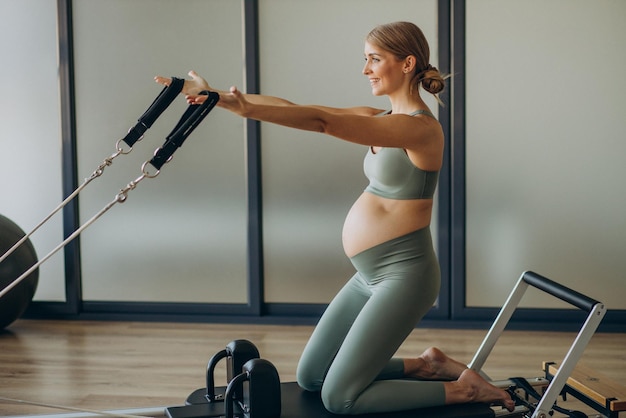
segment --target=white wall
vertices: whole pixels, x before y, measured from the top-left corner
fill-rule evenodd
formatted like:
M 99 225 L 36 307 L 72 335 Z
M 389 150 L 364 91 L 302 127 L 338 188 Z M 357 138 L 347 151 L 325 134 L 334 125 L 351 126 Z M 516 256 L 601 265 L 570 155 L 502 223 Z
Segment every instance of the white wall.
M 626 12 L 626 2 L 611 0 L 586 1 L 582 0 L 518 1 L 472 0 L 467 7 L 467 306 L 500 306 L 522 271 L 533 270 L 606 303 L 609 309 L 625 309 L 626 233 L 626 194 L 623 180 L 626 176 L 626 121 L 625 114 L 626 80 L 622 71 L 626 64 L 626 28 L 622 22 Z M 525 306 L 559 307 L 552 298 L 541 294 L 529 298 Z
M 0 213 L 13 221 L 27 233 L 43 220 L 62 200 L 60 111 L 56 27 L 56 2 L 48 0 L 0 0 L 0 141 Z M 39 283 L 35 299 L 65 301 L 63 253 L 59 252 L 39 268 Z M 30 238 L 40 259 L 47 254 L 63 240 L 62 217 L 59 213 Z
M 529 268 L 606 302 L 611 309 L 623 309 L 626 236 L 623 157 L 626 153 L 623 98 L 626 92 L 623 49 L 626 33 L 619 19 L 626 14 L 626 3 L 616 0 L 510 0 L 473 0 L 467 3 L 467 306 L 500 306 L 521 272 Z M 147 181 L 82 236 L 84 287 L 87 300 L 245 302 L 246 215 L 244 134 L 242 121 L 216 109 L 156 179 Z M 196 68 L 220 88 L 243 83 L 242 3 L 230 0 L 74 1 L 79 177 L 90 174 L 161 89 L 150 80 L 156 74 L 184 76 L 189 68 Z M 364 183 L 361 147 L 316 135 L 265 125 L 262 130 L 266 295 L 268 302 L 327 302 L 352 271 L 340 248 L 340 229 L 345 214 Z M 61 200 L 60 138 L 56 46 L 56 8 L 53 0 L 0 0 L 1 108 L 0 141 L 3 146 L 0 211 L 28 230 Z M 260 0 L 261 89 L 264 93 L 284 96 L 298 102 L 343 106 L 365 104 L 386 105 L 372 96 L 361 72 L 363 37 L 375 24 L 402 19 L 415 21 L 424 29 L 436 64 L 436 0 L 399 0 L 384 3 L 371 0 Z M 82 221 L 112 199 L 119 189 L 138 175 L 139 166 L 163 140 L 185 105 L 180 101 L 161 118 L 131 155 L 114 165 L 81 200 Z M 43 265 L 38 300 L 64 300 L 62 259 L 58 256 Z M 62 238 L 60 218 L 33 240 L 41 256 Z M 528 306 L 555 306 L 552 300 L 536 296 Z
M 144 180 L 129 196 L 127 202 L 117 206 L 81 235 L 84 299 L 89 300 L 243 303 L 247 302 L 245 146 L 242 120 L 217 109 L 207 116 L 156 178 Z M 155 75 L 186 77 L 189 70 L 193 68 L 217 86 L 240 84 L 243 77 L 242 2 L 227 0 L 192 0 L 181 2 L 162 0 L 81 0 L 73 3 L 74 14 L 78 155 L 79 173 L 88 173 L 113 151 L 115 143 L 148 107 L 163 87 L 152 82 Z M 139 176 L 142 163 L 150 159 L 154 150 L 161 145 L 187 107 L 182 95 L 157 121 L 128 156 L 121 157 L 107 169 L 98 184 L 86 191 L 81 201 L 81 220 L 86 220 L 114 198 L 119 189 Z

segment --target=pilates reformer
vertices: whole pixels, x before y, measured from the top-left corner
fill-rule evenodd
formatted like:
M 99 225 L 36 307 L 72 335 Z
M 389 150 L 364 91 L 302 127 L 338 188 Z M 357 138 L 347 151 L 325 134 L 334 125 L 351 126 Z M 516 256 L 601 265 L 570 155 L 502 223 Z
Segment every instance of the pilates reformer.
M 12 244 L 12 246 L 0 256 L 0 263 L 6 262 L 3 268 L 16 278 L 3 276 L 0 285 L 0 307 L 10 306 L 12 312 L 5 312 L 7 318 L 0 318 L 0 330 L 19 316 L 30 299 L 25 300 L 24 292 L 17 292 L 17 286 L 34 277 L 35 283 L 31 288 L 29 296 L 32 298 L 39 266 L 74 239 L 115 205 L 126 201 L 130 191 L 134 190 L 141 181 L 147 178 L 155 178 L 165 164 L 171 161 L 175 152 L 215 106 L 219 100 L 219 94 L 215 92 L 203 91 L 199 94 L 209 96 L 202 104 L 189 105 L 161 147 L 157 148 L 151 158 L 142 164 L 140 176 L 130 182 L 116 194 L 114 199 L 91 218 L 80 226 L 62 242 L 38 261 L 29 238 L 42 226 L 77 196 L 88 185 L 94 180 L 102 176 L 106 167 L 111 166 L 116 158 L 130 153 L 137 142 L 143 138 L 145 133 L 174 100 L 183 89 L 184 79 L 173 77 L 171 83 L 164 88 L 146 111 L 129 130 L 127 134 L 116 142 L 114 153 L 105 159 L 83 183 L 64 199 L 58 206 L 27 234 L 23 233 L 20 229 L 6 218 L 3 218 L 2 228 L 9 226 L 13 235 L 20 232 L 24 235 L 14 243 L 0 243 L 2 248 Z M 24 257 L 19 252 L 29 247 L 28 257 Z M 11 280 L 5 287 L 5 279 Z M 23 265 L 32 261 L 33 265 Z
M 380 418 L 483 418 L 504 417 L 547 418 L 556 412 L 565 416 L 575 418 L 588 417 L 584 413 L 559 407 L 556 402 L 559 395 L 571 394 L 607 418 L 617 418 L 620 411 L 626 410 L 626 404 L 610 397 L 590 397 L 580 388 L 586 384 L 579 381 L 578 388 L 570 376 L 606 312 L 605 306 L 599 302 L 531 271 L 527 271 L 521 275 L 473 358 L 468 367 L 478 372 L 494 385 L 507 391 L 515 401 L 515 409 L 511 412 L 503 408 L 480 403 L 452 405 L 389 413 L 366 414 L 361 416 Z M 268 361 L 261 358 L 257 349 L 252 342 L 243 339 L 230 342 L 225 348 L 209 359 L 206 370 L 206 387 L 195 390 L 187 398 L 184 405 L 165 408 L 168 418 L 232 417 L 247 418 L 327 418 L 338 416 L 327 411 L 322 404 L 319 393 L 305 392 L 294 382 L 281 382 L 274 366 Z M 516 377 L 498 381 L 491 380 L 481 369 L 518 306 L 522 297 L 530 285 L 587 312 L 587 317 L 565 357 L 558 368 L 552 363 L 544 363 L 545 376 L 530 378 Z M 227 386 L 216 387 L 214 376 L 216 364 L 226 358 Z

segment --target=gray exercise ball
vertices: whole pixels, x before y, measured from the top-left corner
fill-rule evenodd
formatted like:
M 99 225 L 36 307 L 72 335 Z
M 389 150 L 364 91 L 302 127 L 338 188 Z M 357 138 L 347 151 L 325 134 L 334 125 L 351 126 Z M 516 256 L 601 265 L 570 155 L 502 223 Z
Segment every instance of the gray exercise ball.
M 0 298 L 0 330 L 6 328 L 23 314 L 31 302 L 37 288 L 38 283 L 39 269 L 36 269 L 6 294 Z M 34 247 L 29 238 L 0 263 L 0 290 L 4 289 L 31 267 L 36 264 L 38 260 Z M 4 255 L 7 251 L 25 235 L 24 231 L 12 221 L 0 214 L 0 256 Z

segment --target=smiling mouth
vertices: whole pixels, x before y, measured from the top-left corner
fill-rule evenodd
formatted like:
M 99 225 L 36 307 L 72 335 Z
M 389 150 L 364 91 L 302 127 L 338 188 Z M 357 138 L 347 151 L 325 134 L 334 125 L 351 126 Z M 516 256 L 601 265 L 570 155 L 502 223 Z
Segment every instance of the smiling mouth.
M 381 80 L 378 78 L 373 78 L 375 79 L 371 79 L 369 80 L 372 85 L 379 82 Z

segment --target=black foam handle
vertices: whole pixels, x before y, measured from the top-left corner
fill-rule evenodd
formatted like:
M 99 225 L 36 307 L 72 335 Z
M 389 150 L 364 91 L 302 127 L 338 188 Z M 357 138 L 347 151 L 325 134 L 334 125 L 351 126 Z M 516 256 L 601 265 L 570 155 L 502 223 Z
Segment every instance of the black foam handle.
M 250 376 L 248 373 L 244 372 L 239 375 L 235 376 L 230 382 L 227 387 L 225 397 L 224 414 L 225 418 L 233 418 L 235 405 L 235 400 L 233 397 L 234 392 L 235 392 L 234 388 L 241 387 L 244 381 L 248 381 Z
M 221 359 L 226 358 L 228 353 L 226 349 L 224 349 L 215 354 L 209 361 L 207 365 L 206 384 L 206 394 L 205 396 L 208 402 L 212 402 L 216 400 L 215 391 L 215 386 L 214 373 L 216 365 Z
M 148 128 L 150 128 L 155 121 L 174 100 L 182 90 L 184 84 L 184 80 L 173 76 L 170 84 L 164 88 L 147 110 L 138 120 L 140 122 Z
M 200 93 L 208 96 L 204 103 L 197 105 L 190 105 L 181 118 L 173 130 L 168 136 L 164 145 L 155 152 L 154 157 L 150 160 L 150 164 L 159 170 L 164 164 L 168 162 L 178 148 L 181 147 L 185 140 L 202 121 L 206 116 L 215 106 L 219 100 L 219 93 L 204 91 Z
M 523 280 L 527 283 L 541 290 L 575 306 L 584 311 L 591 312 L 595 306 L 600 302 L 569 288 L 531 271 L 526 271 L 523 276 Z
M 244 339 L 232 340 L 226 347 L 227 357 L 226 369 L 227 367 L 227 381 L 230 382 L 235 377 L 241 373 L 245 364 L 251 359 L 255 359 L 260 357 L 257 347 L 250 341 Z M 239 400 L 243 399 L 243 390 L 240 386 L 233 394 L 233 398 Z
M 280 378 L 276 369 L 272 363 L 266 360 L 257 358 L 249 360 L 242 368 L 242 373 L 231 380 L 227 387 L 225 395 L 225 406 L 224 413 L 226 418 L 233 418 L 233 414 L 236 406 L 245 411 L 245 416 L 252 418 L 279 418 L 281 415 L 281 389 Z M 237 389 L 242 387 L 244 381 L 248 381 L 247 397 L 246 395 L 237 403 L 233 395 Z
M 136 142 L 140 140 L 148 128 L 141 123 L 137 123 L 136 125 L 129 130 L 127 134 L 123 139 L 123 140 L 129 147 L 133 147 Z
M 171 83 L 163 88 L 157 97 L 143 115 L 138 119 L 138 123 L 130 129 L 126 136 L 122 139 L 128 146 L 132 147 L 152 125 L 156 120 L 174 100 L 182 90 L 184 83 L 183 79 L 172 77 Z

